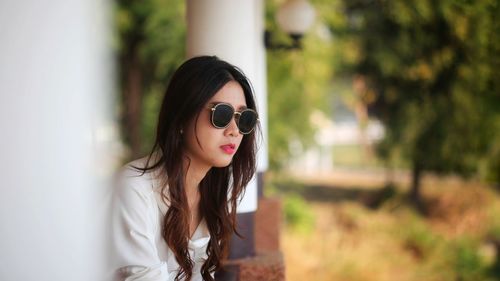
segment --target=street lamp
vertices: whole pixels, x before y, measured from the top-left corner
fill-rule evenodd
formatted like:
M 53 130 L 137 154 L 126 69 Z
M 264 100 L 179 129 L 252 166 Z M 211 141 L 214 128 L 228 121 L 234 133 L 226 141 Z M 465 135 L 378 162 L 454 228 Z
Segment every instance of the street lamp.
M 278 9 L 277 18 L 278 26 L 289 35 L 292 40 L 292 45 L 278 44 L 274 44 L 271 39 L 272 35 L 270 31 L 266 30 L 264 36 L 265 47 L 272 50 L 279 49 L 291 50 L 292 49 L 301 49 L 301 39 L 306 31 L 310 28 L 314 21 L 315 15 L 315 11 L 312 5 L 306 0 L 288 0 Z

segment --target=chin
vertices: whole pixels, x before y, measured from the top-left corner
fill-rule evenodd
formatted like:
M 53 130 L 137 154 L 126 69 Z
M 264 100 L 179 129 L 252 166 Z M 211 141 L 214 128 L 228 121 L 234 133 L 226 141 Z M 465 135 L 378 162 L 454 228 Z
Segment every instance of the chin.
M 218 161 L 215 163 L 213 163 L 213 167 L 222 168 L 226 167 L 230 165 L 232 161 L 232 157 L 231 159 Z
M 213 167 L 219 168 L 223 168 L 228 166 L 232 163 L 230 162 L 226 163 L 218 163 L 213 165 Z

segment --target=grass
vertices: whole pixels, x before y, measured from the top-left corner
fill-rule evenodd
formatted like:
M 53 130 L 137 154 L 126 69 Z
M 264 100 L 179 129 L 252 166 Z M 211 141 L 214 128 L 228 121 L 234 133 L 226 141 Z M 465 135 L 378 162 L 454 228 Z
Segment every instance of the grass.
M 351 145 L 334 145 L 332 148 L 332 161 L 333 165 L 337 167 L 352 168 L 385 168 L 384 163 L 375 155 L 374 146 L 367 150 L 358 144 L 353 144 Z M 396 153 L 391 160 L 392 165 L 396 167 L 407 168 L 408 164 Z
M 303 182 L 296 182 L 287 177 L 271 177 L 266 181 L 273 186 L 268 192 L 284 197 L 286 225 L 282 232 L 282 248 L 285 258 L 287 273 L 287 280 L 359 280 L 368 281 L 459 280 L 500 280 L 497 254 L 491 241 L 500 236 L 500 197 L 498 193 L 478 183 L 440 180 L 424 180 L 423 192 L 430 211 L 427 217 L 421 216 L 408 205 L 404 193 L 405 189 L 400 187 L 390 190 L 381 189 L 343 186 L 324 186 L 320 187 Z

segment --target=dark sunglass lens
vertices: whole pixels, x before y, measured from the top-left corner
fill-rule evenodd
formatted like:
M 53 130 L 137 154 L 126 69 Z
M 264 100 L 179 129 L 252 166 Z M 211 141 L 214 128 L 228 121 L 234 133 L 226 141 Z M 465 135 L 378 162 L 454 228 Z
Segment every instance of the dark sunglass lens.
M 257 116 L 255 112 L 250 110 L 245 110 L 243 111 L 242 111 L 238 121 L 238 125 L 240 132 L 244 134 L 249 133 L 251 132 L 256 124 L 257 118 Z
M 230 122 L 233 116 L 234 112 L 233 108 L 231 106 L 224 104 L 220 104 L 215 107 L 215 109 L 212 114 L 212 121 L 215 126 L 221 128 L 226 127 Z

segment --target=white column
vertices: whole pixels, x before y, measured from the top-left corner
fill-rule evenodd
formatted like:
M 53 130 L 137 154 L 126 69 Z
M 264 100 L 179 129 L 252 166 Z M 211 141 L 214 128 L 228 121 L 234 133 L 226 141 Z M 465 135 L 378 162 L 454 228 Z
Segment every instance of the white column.
M 209 1 L 187 0 L 187 54 L 188 58 L 201 55 L 215 55 L 241 68 L 251 82 L 255 91 L 263 134 L 263 141 L 260 145 L 258 157 L 258 172 L 266 171 L 268 165 L 267 150 L 267 92 L 265 48 L 263 42 L 263 25 L 264 13 L 263 0 L 213 0 Z M 246 194 L 238 208 L 238 213 L 251 212 L 257 210 L 257 183 L 254 179 L 247 187 Z
M 106 1 L 90 0 L 57 0 L 49 1 L 27 0 L 2 0 L 0 4 L 0 176 L 0 281 L 30 280 L 45 281 L 66 281 L 110 280 L 106 273 L 105 223 L 108 203 L 106 197 L 108 191 L 105 184 L 108 166 L 94 156 L 98 149 L 103 150 L 110 140 L 109 127 L 109 86 L 112 81 L 110 59 L 106 52 L 106 43 L 108 22 L 104 12 L 108 10 Z

